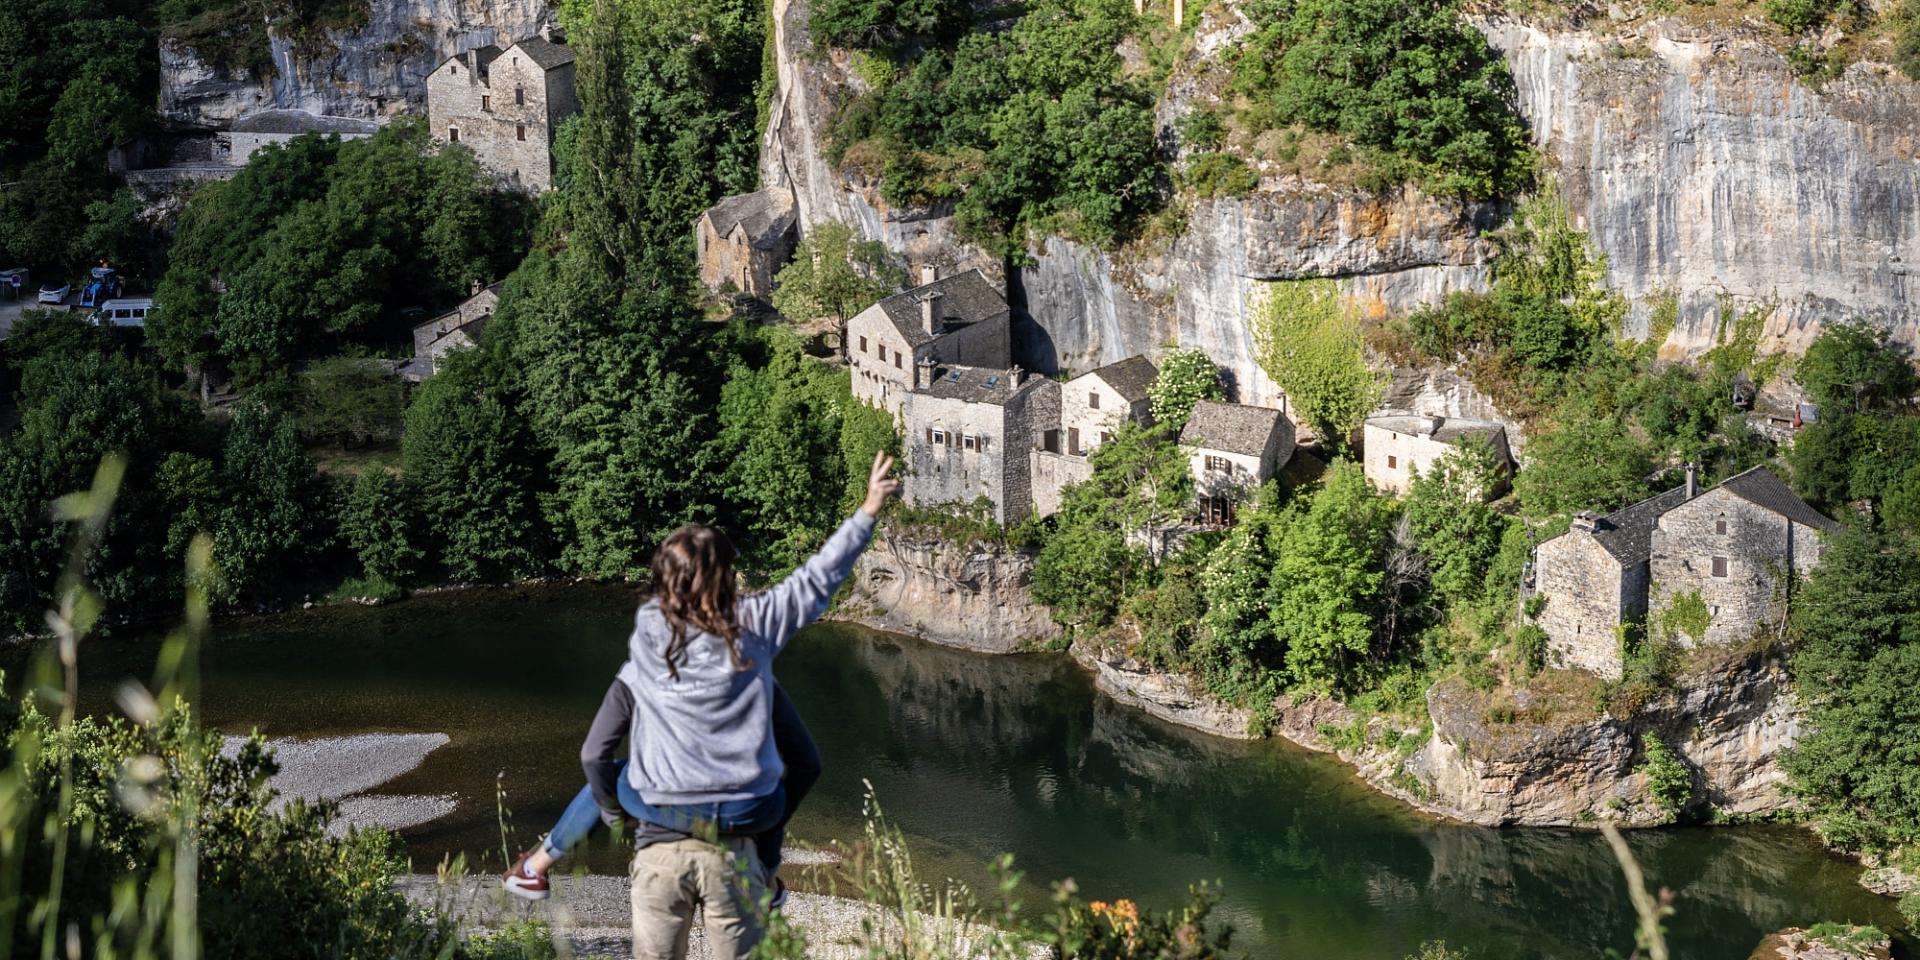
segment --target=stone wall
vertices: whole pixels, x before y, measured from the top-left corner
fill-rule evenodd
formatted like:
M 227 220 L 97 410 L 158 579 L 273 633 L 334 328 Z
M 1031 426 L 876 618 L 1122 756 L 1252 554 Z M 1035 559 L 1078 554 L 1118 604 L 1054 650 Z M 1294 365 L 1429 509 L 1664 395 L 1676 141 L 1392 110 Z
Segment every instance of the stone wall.
M 1004 545 L 982 542 L 954 543 L 930 532 L 885 528 L 857 563 L 848 600 L 838 613 L 880 629 L 912 635 L 938 643 L 993 653 L 1007 653 L 1039 646 L 1056 639 L 1060 631 L 1045 607 L 1033 601 L 1029 592 L 1032 556 Z
M 1030 455 L 1042 431 L 1059 422 L 1060 413 L 1060 386 L 1051 380 L 1029 380 L 1027 387 L 1015 395 L 1006 408 L 1007 448 L 1002 463 L 1004 474 L 1000 521 L 1011 526 L 1033 514 L 1035 497 Z
M 1191 474 L 1194 478 L 1196 495 L 1200 497 L 1223 497 L 1234 500 L 1239 500 L 1249 495 L 1272 474 L 1271 466 L 1263 458 L 1225 451 L 1188 447 Z M 1227 470 L 1209 469 L 1206 463 L 1210 457 L 1226 460 L 1232 468 Z
M 1623 571 L 1620 564 L 1589 532 L 1577 528 L 1540 544 L 1536 551 L 1536 594 L 1546 598 L 1536 623 L 1546 632 L 1549 644 L 1549 660 L 1553 665 L 1587 670 L 1603 677 L 1618 678 L 1623 670 L 1617 629 L 1623 618 L 1624 591 L 1632 587 L 1633 571 Z
M 1031 478 L 1034 514 L 1043 517 L 1057 513 L 1061 507 L 1062 495 L 1065 487 L 1091 478 L 1093 471 L 1090 459 L 1037 449 L 1030 451 L 1029 467 Z
M 1415 474 L 1424 476 L 1432 473 L 1438 461 L 1455 449 L 1454 444 L 1437 441 L 1428 436 L 1401 433 L 1369 423 L 1363 426 L 1362 435 L 1364 471 L 1369 482 L 1379 490 L 1398 496 L 1405 496 L 1409 491 Z
M 1817 562 L 1821 545 L 1816 532 L 1717 487 L 1662 515 L 1654 531 L 1651 567 L 1653 624 L 1680 597 L 1697 593 L 1706 606 L 1710 618 L 1704 637 L 1677 636 L 1683 645 L 1725 646 L 1744 642 L 1758 633 L 1776 631 L 1785 621 L 1790 570 L 1805 573 Z M 1725 575 L 1715 576 L 1716 557 L 1725 565 Z
M 573 110 L 571 75 L 575 67 L 569 63 L 549 72 L 515 49 L 508 49 L 487 66 L 487 81 L 482 83 L 465 58 L 455 58 L 437 68 L 427 80 L 429 123 L 434 136 L 444 142 L 452 138 L 451 129 L 458 129 L 459 142 L 473 151 L 482 166 L 510 186 L 536 193 L 549 189 L 552 181 L 551 138 L 554 123 Z M 549 90 L 550 79 L 560 78 L 563 94 Z
M 1130 419 L 1146 419 L 1150 404 L 1144 399 L 1137 404 L 1131 404 L 1118 392 L 1100 378 L 1089 374 L 1075 378 L 1062 385 L 1061 412 L 1059 423 L 1062 451 L 1087 455 L 1102 442 L 1102 434 L 1117 431 L 1120 425 Z M 1090 397 L 1097 394 L 1099 398 L 1097 410 L 1091 405 Z
M 283 145 L 303 134 L 281 133 L 257 133 L 231 132 L 220 136 L 228 146 L 228 150 L 222 162 L 237 166 L 244 166 L 256 152 L 270 145 Z M 344 141 L 368 138 L 372 133 L 352 133 L 330 132 L 320 136 L 334 136 Z
M 898 418 L 904 410 L 905 398 L 915 375 L 908 362 L 911 351 L 904 337 L 881 307 L 874 305 L 862 311 L 849 320 L 847 329 L 848 351 L 852 376 L 852 390 L 855 397 Z M 884 347 L 886 359 L 882 360 L 879 355 Z

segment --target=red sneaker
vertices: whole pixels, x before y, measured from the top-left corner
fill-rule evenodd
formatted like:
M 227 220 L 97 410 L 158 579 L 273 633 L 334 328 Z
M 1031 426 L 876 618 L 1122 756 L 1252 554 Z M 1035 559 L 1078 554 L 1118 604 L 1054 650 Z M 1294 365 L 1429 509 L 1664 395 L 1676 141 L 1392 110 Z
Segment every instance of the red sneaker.
M 529 854 L 523 853 L 506 873 L 502 875 L 502 886 L 508 893 L 530 901 L 544 900 L 550 896 L 550 888 L 547 874 L 531 872 L 526 865 Z

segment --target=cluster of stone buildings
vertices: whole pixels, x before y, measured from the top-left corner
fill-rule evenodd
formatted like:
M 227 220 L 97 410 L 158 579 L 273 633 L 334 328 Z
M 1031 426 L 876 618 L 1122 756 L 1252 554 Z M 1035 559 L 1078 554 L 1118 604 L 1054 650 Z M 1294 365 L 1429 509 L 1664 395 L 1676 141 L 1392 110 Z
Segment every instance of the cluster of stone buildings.
M 904 496 L 913 504 L 989 502 L 995 520 L 1005 523 L 1058 511 L 1064 487 L 1091 477 L 1090 454 L 1126 424 L 1151 422 L 1149 394 L 1158 372 L 1150 360 L 1136 355 L 1062 381 L 1031 374 L 1012 363 L 1011 312 L 1001 292 L 977 270 L 941 278 L 880 300 L 848 321 L 846 336 L 854 396 L 892 415 L 902 430 L 908 473 Z M 1195 476 L 1203 491 L 1202 511 L 1219 518 L 1231 517 L 1232 504 L 1278 472 L 1294 451 L 1293 426 L 1279 410 L 1203 401 L 1183 431 L 1182 444 L 1192 449 Z
M 1566 533 L 1541 543 L 1535 550 L 1533 586 L 1536 624 L 1546 633 L 1553 661 L 1610 678 L 1622 677 L 1625 657 L 1623 626 L 1661 629 L 1664 614 L 1680 602 L 1704 606 L 1708 621 L 1699 636 L 1681 632 L 1671 638 L 1684 646 L 1722 646 L 1739 643 L 1782 625 L 1795 583 L 1821 560 L 1821 535 L 1839 526 L 1797 497 L 1771 471 L 1759 466 L 1729 478 L 1710 490 L 1700 490 L 1695 469 L 1689 464 L 1683 485 L 1604 516 L 1580 514 Z

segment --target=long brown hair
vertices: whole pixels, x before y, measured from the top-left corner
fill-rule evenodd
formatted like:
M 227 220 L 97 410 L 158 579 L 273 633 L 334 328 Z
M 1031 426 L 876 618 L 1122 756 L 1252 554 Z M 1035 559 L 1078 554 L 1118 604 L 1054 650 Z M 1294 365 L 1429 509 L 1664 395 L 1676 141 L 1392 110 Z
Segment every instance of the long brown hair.
M 670 535 L 655 552 L 650 568 L 656 597 L 672 633 L 664 655 L 670 675 L 676 680 L 691 630 L 703 631 L 723 639 L 735 670 L 747 670 L 754 665 L 740 651 L 738 625 L 735 618 L 737 591 L 733 561 L 736 551 L 728 538 L 720 530 L 697 524 L 684 527 Z

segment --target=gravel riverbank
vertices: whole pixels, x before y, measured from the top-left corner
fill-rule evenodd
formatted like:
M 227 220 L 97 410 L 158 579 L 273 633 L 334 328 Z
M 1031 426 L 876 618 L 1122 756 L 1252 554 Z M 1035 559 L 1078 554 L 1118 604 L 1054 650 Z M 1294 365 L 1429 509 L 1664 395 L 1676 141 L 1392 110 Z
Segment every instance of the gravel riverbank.
M 276 739 L 267 741 L 281 768 L 269 782 L 283 799 L 332 800 L 340 802 L 340 815 L 334 825 L 338 831 L 350 826 L 379 826 L 395 831 L 431 822 L 454 811 L 457 799 L 450 795 L 385 795 L 368 792 L 418 767 L 432 751 L 450 742 L 446 734 L 374 734 L 308 739 Z M 223 748 L 228 754 L 238 750 L 246 739 L 227 736 Z

